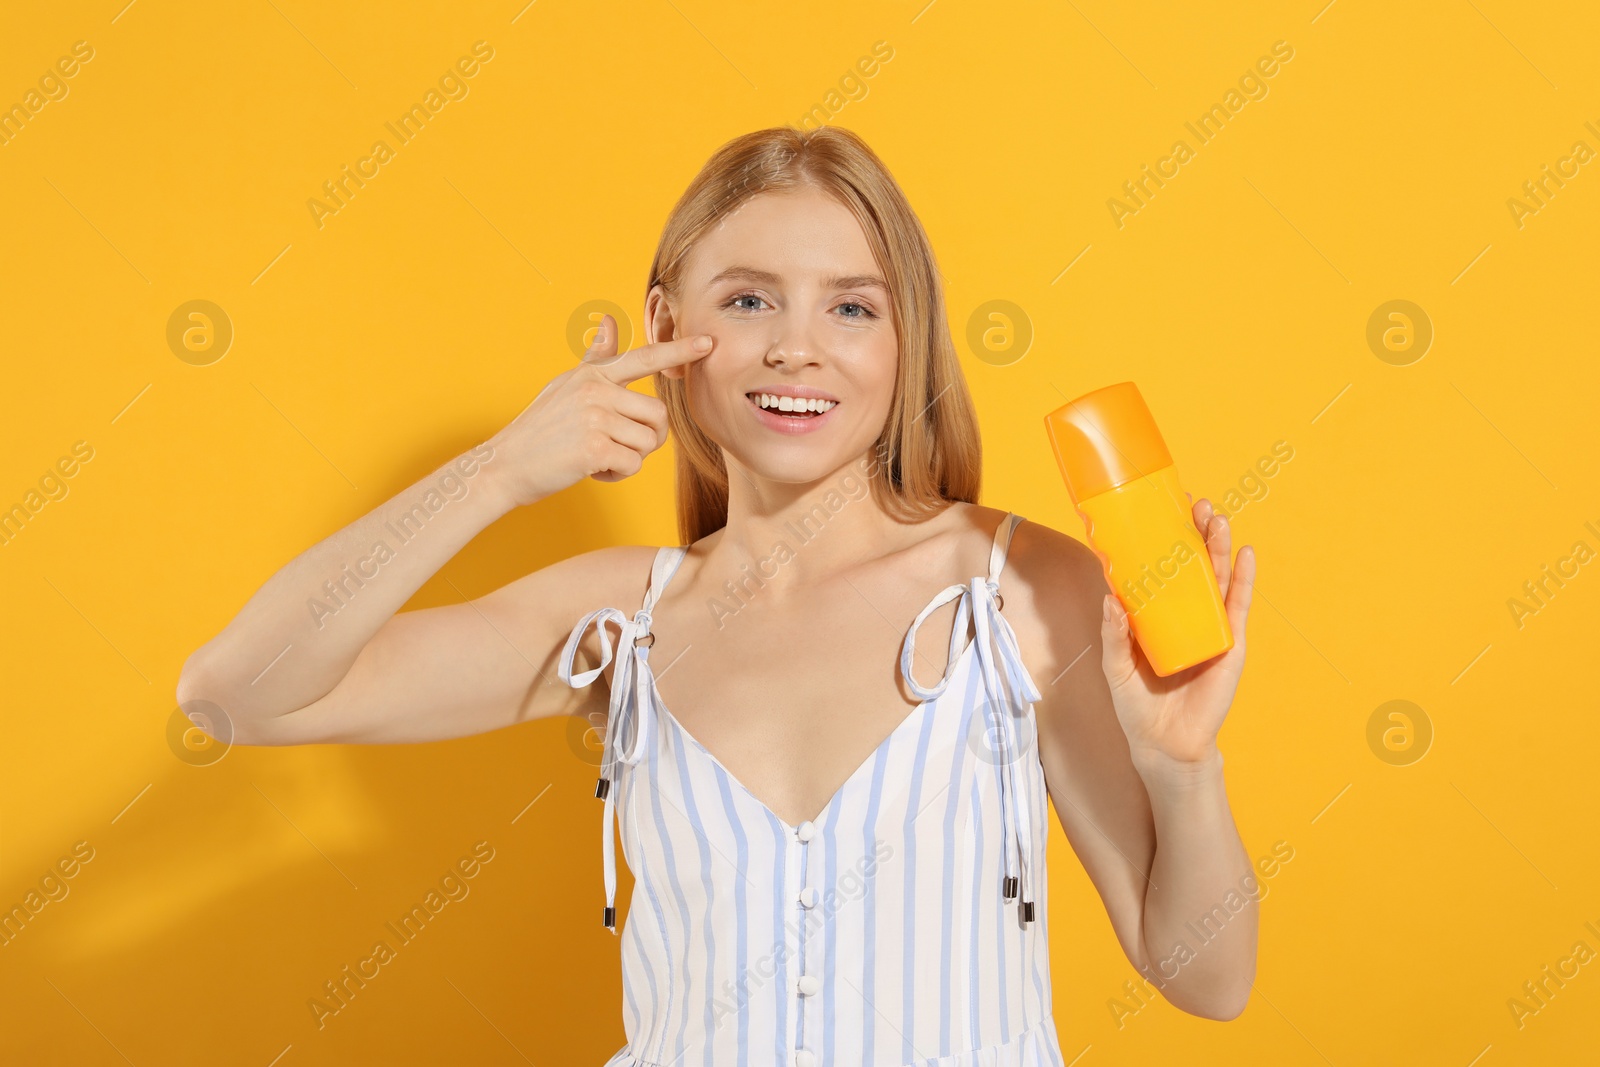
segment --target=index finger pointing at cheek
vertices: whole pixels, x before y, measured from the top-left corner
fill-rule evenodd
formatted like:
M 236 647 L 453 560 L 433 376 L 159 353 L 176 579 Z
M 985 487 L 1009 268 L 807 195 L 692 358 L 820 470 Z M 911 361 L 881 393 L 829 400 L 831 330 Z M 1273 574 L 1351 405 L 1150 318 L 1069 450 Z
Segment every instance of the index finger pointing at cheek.
M 630 350 L 601 368 L 603 373 L 616 384 L 624 385 L 657 372 L 689 364 L 706 356 L 713 349 L 713 339 L 707 334 L 654 343 Z

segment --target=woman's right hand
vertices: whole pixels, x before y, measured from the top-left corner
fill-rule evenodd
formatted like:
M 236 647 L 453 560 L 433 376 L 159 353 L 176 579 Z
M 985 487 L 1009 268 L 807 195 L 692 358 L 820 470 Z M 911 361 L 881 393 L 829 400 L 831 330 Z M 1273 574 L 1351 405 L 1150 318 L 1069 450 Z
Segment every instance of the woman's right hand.
M 666 405 L 661 399 L 628 389 L 631 382 L 666 368 L 687 364 L 704 357 L 712 349 L 712 338 L 703 335 L 653 343 L 617 355 L 617 331 L 613 317 L 605 314 L 593 342 L 577 367 L 556 376 L 517 417 L 488 441 L 499 486 L 512 506 L 528 505 L 589 477 L 608 482 L 631 476 L 641 469 L 645 456 L 664 445 L 668 435 Z

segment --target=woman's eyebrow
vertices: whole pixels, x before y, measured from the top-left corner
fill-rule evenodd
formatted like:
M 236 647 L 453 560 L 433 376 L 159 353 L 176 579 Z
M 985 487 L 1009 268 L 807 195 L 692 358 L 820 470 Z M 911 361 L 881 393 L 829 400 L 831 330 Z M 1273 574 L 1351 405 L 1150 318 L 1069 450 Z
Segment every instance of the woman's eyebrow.
M 751 267 L 737 265 L 726 268 L 709 280 L 709 286 L 728 280 L 734 280 L 774 285 L 781 284 L 782 278 L 775 273 Z M 834 289 L 843 289 L 875 287 L 887 293 L 889 288 L 879 275 L 866 274 L 862 275 L 835 276 L 824 279 L 824 287 Z
M 888 293 L 888 288 L 885 282 L 877 275 L 852 275 L 831 277 L 825 280 L 825 287 L 840 289 L 854 289 L 874 287 Z

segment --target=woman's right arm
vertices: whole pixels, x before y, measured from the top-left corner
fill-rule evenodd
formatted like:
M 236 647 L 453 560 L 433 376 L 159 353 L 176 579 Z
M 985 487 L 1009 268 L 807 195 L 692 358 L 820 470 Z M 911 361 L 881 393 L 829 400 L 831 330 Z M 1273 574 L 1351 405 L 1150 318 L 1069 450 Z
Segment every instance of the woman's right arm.
M 512 509 L 544 498 L 589 475 L 608 482 L 632 475 L 667 438 L 665 407 L 659 399 L 627 389 L 629 381 L 705 356 L 686 339 L 659 342 L 616 356 L 614 323 L 608 317 L 582 363 L 554 379 L 521 414 L 491 439 L 429 475 L 285 565 L 254 594 L 230 623 L 186 660 L 177 687 L 178 703 L 208 733 L 236 744 L 273 745 L 327 742 L 417 742 L 481 733 L 537 717 L 575 711 L 594 699 L 593 690 L 573 690 L 556 677 L 556 663 L 570 629 L 586 610 L 641 596 L 652 550 L 635 545 L 597 550 L 547 566 L 474 601 L 399 613 L 411 596 L 478 532 Z M 583 647 L 594 663 L 599 643 L 592 632 Z

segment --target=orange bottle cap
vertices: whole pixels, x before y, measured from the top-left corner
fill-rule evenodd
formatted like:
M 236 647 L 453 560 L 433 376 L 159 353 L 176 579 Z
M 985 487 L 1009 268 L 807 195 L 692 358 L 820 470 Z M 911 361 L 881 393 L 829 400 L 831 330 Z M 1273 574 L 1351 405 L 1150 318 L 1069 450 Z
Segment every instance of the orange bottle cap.
M 1059 467 L 1075 504 L 1171 465 L 1173 461 L 1154 420 L 1135 383 L 1128 381 L 1097 389 L 1046 415 L 1045 422 Z

